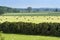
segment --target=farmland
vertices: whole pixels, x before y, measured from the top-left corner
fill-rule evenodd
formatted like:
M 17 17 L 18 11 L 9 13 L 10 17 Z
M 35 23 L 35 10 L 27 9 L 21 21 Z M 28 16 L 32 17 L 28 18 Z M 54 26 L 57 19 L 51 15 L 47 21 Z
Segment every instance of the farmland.
M 0 16 L 0 23 L 7 22 L 5 21 L 12 22 L 25 22 L 38 24 L 41 23 L 45 23 L 43 22 L 48 23 L 46 22 L 51 23 L 60 23 L 60 16 L 59 11 L 58 13 L 54 13 L 54 14 L 53 16 L 51 12 L 51 14 L 45 13 L 46 14 L 42 13 L 43 14 L 39 13 L 41 14 L 37 13 L 38 14 L 31 13 L 33 14 L 24 13 L 20 14 L 22 13 L 18 14 L 20 13 L 14 14 L 16 13 L 12 14 L 14 13 L 9 13 L 8 15 L 8 13 L 1 15 Z M 3 33 L 3 35 L 1 36 L 3 36 L 5 40 L 60 40 L 60 37 L 56 37 L 48 36 L 44 36 L 38 35 L 40 36 L 32 35 L 28 35 L 16 34 L 7 34 Z M 14 27 L 14 26 L 13 25 L 13 27 Z
M 1 15 L 3 16 L 60 16 L 60 12 L 40 12 L 36 13 L 5 13 Z
M 19 7 L 20 4 L 19 3 L 17 0 L 16 3 L 15 3 L 15 1 L 11 1 L 11 2 L 10 1 L 8 1 L 7 2 L 5 1 L 5 3 L 8 3 L 7 6 L 0 6 L 0 40 L 60 40 L 60 8 L 34 8 L 34 7 L 27 7 L 27 5 L 29 6 L 31 6 L 35 1 L 25 1 L 25 2 L 23 2 L 22 1 L 20 2 L 22 4 L 23 3 L 24 5 L 22 5 Z M 12 4 L 11 6 L 12 6 L 12 7 L 7 7 L 8 6 L 8 4 L 10 5 L 10 4 Z M 13 4 L 16 6 L 17 6 L 17 8 L 14 7 L 13 9 Z M 32 6 L 34 6 L 37 7 L 37 5 L 36 4 Z M 24 6 L 24 8 L 20 8 L 20 7 L 23 7 Z M 27 5 L 24 4 L 26 2 Z M 43 6 L 45 6 L 43 2 Z M 25 8 L 25 5 L 27 8 Z M 41 6 L 38 2 L 39 5 L 38 6 L 40 5 Z M 3 2 L 2 0 L 1 2 Z M 12 4 L 12 2 L 14 3 Z M 28 4 L 27 2 L 29 2 Z M 5 5 L 2 3 L 3 5 Z M 32 4 L 30 4 L 31 2 Z M 17 4 L 17 5 L 15 5 L 15 4 Z M 48 4 L 47 6 L 49 6 Z M 37 3 L 37 0 L 36 3 Z M 41 1 L 44 2 L 44 1 Z M 48 2 L 48 1 L 45 1 Z M 56 6 L 57 7 L 57 5 Z M 39 1 L 40 2 L 40 1 Z M 52 2 L 52 1 L 51 2 Z M 33 2 L 33 3 L 32 2 Z M 50 2 L 49 2 L 50 3 Z M 1 4 L 1 3 L 0 3 Z M 15 3 L 15 4 L 14 4 Z M 18 3 L 18 4 L 17 3 Z M 46 4 L 46 3 L 45 3 Z M 51 3 L 52 4 L 52 3 Z M 29 5 L 30 4 L 30 5 Z M 36 6 L 35 5 L 36 5 Z M 54 5 L 53 5 L 54 6 Z M 19 7 L 19 8 L 18 7 Z
M 24 22 L 37 23 L 47 22 L 50 23 L 48 22 L 54 23 L 52 22 L 60 23 L 60 16 L 0 16 L 0 22 L 2 23 L 6 21 L 11 22 Z
M 1 23 L 6 21 L 11 22 L 29 22 L 36 23 L 49 22 L 53 22 L 51 23 L 55 22 L 60 23 L 60 12 L 42 12 L 38 13 L 5 13 L 1 15 L 0 16 L 0 21 Z

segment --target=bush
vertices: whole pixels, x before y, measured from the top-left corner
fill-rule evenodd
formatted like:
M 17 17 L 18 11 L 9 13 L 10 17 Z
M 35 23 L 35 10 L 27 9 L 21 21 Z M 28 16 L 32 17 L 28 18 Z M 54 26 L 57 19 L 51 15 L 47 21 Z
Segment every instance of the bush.
M 30 23 L 18 22 L 5 22 L 1 24 L 0 25 L 0 31 L 3 31 L 5 33 L 14 33 L 25 34 L 38 35 L 47 35 L 60 36 L 60 23 L 38 23 L 40 24 Z

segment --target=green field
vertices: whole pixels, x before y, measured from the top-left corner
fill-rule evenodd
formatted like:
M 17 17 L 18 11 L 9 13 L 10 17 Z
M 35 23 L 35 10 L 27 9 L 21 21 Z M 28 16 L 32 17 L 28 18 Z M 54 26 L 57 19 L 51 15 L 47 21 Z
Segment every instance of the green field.
M 60 12 L 41 12 L 37 13 L 5 13 L 1 15 L 5 16 L 60 16 Z
M 46 36 L 41 36 L 31 35 L 27 35 L 15 34 L 4 34 L 2 35 L 5 40 L 60 40 L 60 37 L 56 37 Z

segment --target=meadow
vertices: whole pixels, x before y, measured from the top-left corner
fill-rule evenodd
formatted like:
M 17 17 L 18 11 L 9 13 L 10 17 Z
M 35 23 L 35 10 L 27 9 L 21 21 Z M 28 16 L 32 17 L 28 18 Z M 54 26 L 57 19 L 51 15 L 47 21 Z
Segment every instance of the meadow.
M 56 37 L 48 36 L 42 36 L 38 35 L 40 36 L 36 35 L 28 35 L 16 34 L 4 34 L 2 35 L 4 39 L 5 40 L 60 40 L 60 37 Z

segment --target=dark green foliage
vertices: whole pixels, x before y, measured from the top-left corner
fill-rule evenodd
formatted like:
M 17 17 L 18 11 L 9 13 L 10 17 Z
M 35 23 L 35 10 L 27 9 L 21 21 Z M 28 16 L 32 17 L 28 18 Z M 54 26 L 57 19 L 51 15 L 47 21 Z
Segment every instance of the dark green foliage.
M 45 12 L 43 13 L 48 12 L 51 16 L 51 13 L 49 12 L 60 12 L 60 8 L 34 8 L 30 7 L 24 8 L 13 8 L 4 6 L 0 6 L 0 14 L 3 13 L 39 13 L 43 12 L 41 13 Z M 56 14 L 57 14 L 58 13 L 56 13 Z
M 28 9 L 27 7 L 28 13 L 32 12 L 32 7 L 28 7 Z
M 0 31 L 3 31 L 5 33 L 16 33 L 25 34 L 38 35 L 47 35 L 60 36 L 60 23 L 38 23 L 40 24 L 30 23 L 18 22 L 3 22 L 5 23 L 1 23 L 0 26 Z
M 3 14 L 4 14 L 4 12 L 1 8 L 0 10 L 0 15 Z
M 19 13 L 21 11 L 15 8 L 6 7 L 4 6 L 0 6 L 0 14 L 7 13 Z
M 58 12 L 58 9 L 56 7 L 55 12 Z

